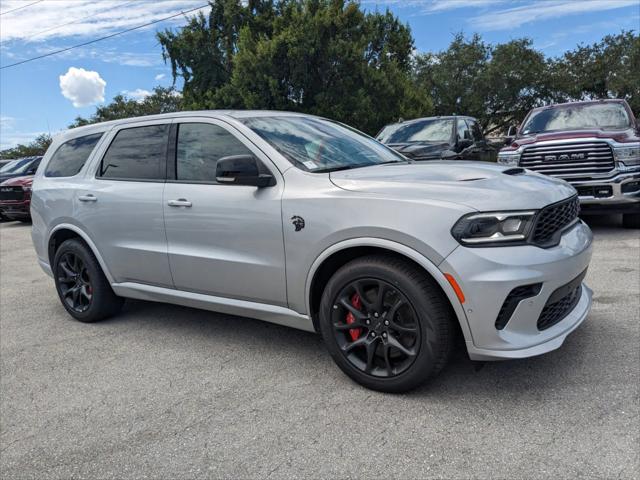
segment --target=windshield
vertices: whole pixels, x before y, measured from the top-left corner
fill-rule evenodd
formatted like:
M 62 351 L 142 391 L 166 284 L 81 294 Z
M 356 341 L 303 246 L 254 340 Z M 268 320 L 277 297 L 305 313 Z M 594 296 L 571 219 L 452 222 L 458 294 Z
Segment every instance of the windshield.
M 0 168 L 0 173 L 11 173 L 18 174 L 27 172 L 31 168 L 37 168 L 40 162 L 40 157 L 29 157 L 27 158 L 19 159 L 12 161 Z
M 421 142 L 432 143 L 448 143 L 451 141 L 454 122 L 452 119 L 429 119 L 403 124 L 395 124 L 387 126 L 382 130 L 378 136 L 378 140 L 386 144 Z
M 41 157 L 33 157 L 15 161 L 15 164 L 11 164 L 11 169 L 5 172 L 4 169 L 6 166 L 2 168 L 2 173 L 25 174 L 32 169 L 37 169 L 41 159 Z
M 598 103 L 594 104 L 583 104 L 569 105 L 543 110 L 533 113 L 521 130 L 523 135 L 541 132 L 563 130 L 574 130 L 592 128 L 623 129 L 630 127 L 630 120 L 627 112 L 623 105 L 618 103 Z
M 374 140 L 357 131 L 335 122 L 319 118 L 299 116 L 275 116 L 271 117 L 255 117 L 240 120 L 280 152 L 295 166 L 303 170 L 316 173 L 396 162 L 407 161 L 404 157 Z

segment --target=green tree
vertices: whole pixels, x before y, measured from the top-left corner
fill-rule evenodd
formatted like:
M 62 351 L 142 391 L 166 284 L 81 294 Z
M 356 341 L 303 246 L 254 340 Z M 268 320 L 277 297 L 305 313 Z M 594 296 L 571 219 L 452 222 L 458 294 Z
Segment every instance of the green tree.
M 549 75 L 557 100 L 580 100 L 596 98 L 622 98 L 627 100 L 636 114 L 640 111 L 640 36 L 628 31 L 624 31 L 619 34 L 605 36 L 602 41 L 589 45 L 579 45 L 576 49 L 567 52 L 561 57 L 551 61 L 551 69 Z
M 487 132 L 503 130 L 506 125 L 521 121 L 530 109 L 541 104 L 551 97 L 546 80 L 548 66 L 544 56 L 533 48 L 530 39 L 520 39 L 497 45 L 488 45 L 477 34 L 468 39 L 460 32 L 454 38 L 449 47 L 441 52 L 418 55 L 416 62 L 415 81 L 418 86 L 431 94 L 436 114 L 441 115 L 461 114 L 477 117 Z
M 52 141 L 52 137 L 47 134 L 40 134 L 33 141 L 27 144 L 19 144 L 15 147 L 0 151 L 0 159 L 13 159 L 31 156 L 41 156 L 45 153 Z
M 364 13 L 357 3 L 340 0 L 283 0 L 271 2 L 248 2 L 244 7 L 240 1 L 229 0 L 214 3 L 208 20 L 203 16 L 193 19 L 189 26 L 178 33 L 169 31 L 159 34 L 165 57 L 170 59 L 175 77 L 182 77 L 184 81 L 185 104 L 192 108 L 250 108 L 300 111 L 334 118 L 373 134 L 382 126 L 401 117 L 413 117 L 431 113 L 432 109 L 427 93 L 416 88 L 411 79 L 413 42 L 409 28 L 390 13 Z M 207 48 L 209 53 L 202 56 L 194 50 Z
M 90 118 L 77 117 L 70 127 L 71 128 L 106 121 L 132 117 L 149 115 L 179 111 L 182 109 L 182 95 L 173 88 L 155 87 L 151 95 L 139 100 L 132 99 L 122 95 L 116 95 L 110 103 L 106 105 L 97 107 L 95 112 Z

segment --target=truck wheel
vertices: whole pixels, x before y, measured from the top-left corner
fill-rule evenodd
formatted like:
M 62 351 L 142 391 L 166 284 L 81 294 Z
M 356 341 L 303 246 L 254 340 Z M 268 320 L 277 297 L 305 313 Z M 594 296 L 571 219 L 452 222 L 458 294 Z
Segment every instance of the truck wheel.
M 324 340 L 333 359 L 344 373 L 363 386 L 385 392 L 402 392 L 415 388 L 440 371 L 446 365 L 451 353 L 455 334 L 454 317 L 447 299 L 433 279 L 411 263 L 397 258 L 376 255 L 356 259 L 345 265 L 332 276 L 324 290 L 320 307 L 319 325 Z
M 636 229 L 640 229 L 640 213 L 634 213 L 630 214 L 624 214 L 623 217 L 623 225 L 625 228 Z
M 89 323 L 104 319 L 115 314 L 121 309 L 124 299 L 115 295 L 99 264 L 92 251 L 81 241 L 77 239 L 70 239 L 63 242 L 55 253 L 53 269 L 55 284 L 60 300 L 67 311 L 71 316 L 80 321 Z

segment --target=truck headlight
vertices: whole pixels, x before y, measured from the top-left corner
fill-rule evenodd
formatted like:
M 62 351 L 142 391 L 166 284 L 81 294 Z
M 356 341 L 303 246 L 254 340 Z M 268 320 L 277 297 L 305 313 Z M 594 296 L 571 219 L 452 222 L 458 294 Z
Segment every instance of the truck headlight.
M 613 150 L 615 159 L 620 162 L 622 162 L 627 166 L 636 166 L 640 165 L 640 145 L 634 145 L 636 146 L 622 147 L 615 147 Z
M 492 244 L 499 245 L 513 243 L 523 243 L 527 238 L 531 230 L 536 211 L 513 211 L 508 212 L 473 213 L 463 216 L 454 226 L 451 231 L 454 238 L 461 244 L 471 246 L 488 246 Z
M 502 165 L 511 166 L 517 166 L 519 162 L 520 158 L 520 154 L 513 152 L 499 152 L 497 162 Z

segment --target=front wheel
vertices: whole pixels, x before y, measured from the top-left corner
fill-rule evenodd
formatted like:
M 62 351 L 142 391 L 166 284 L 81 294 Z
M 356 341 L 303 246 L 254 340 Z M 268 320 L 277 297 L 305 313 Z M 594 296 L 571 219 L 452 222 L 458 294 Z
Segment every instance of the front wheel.
M 323 293 L 320 309 L 320 329 L 324 340 L 333 359 L 342 370 L 355 381 L 371 389 L 389 392 L 401 392 L 413 389 L 438 373 L 445 365 L 451 353 L 454 336 L 454 320 L 450 305 L 437 284 L 426 273 L 407 261 L 385 256 L 368 256 L 350 262 L 335 273 L 328 283 Z
M 640 213 L 631 213 L 629 214 L 623 214 L 623 225 L 625 228 L 636 229 L 640 229 Z

